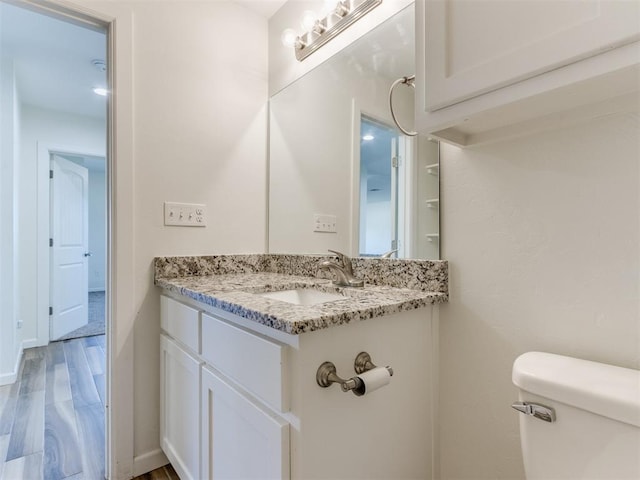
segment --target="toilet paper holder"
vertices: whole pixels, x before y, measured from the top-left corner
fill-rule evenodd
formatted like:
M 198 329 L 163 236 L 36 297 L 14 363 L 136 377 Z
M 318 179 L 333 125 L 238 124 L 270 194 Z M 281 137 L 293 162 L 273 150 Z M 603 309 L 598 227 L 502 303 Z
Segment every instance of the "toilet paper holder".
M 338 376 L 335 365 L 331 361 L 326 361 L 319 366 L 316 373 L 316 382 L 321 388 L 326 388 L 335 383 L 339 384 L 343 392 L 353 391 L 355 395 L 360 396 L 365 393 L 365 387 L 361 379 L 355 376 L 345 380 Z M 358 375 L 378 367 L 372 361 L 370 355 L 366 352 L 360 352 L 356 357 L 354 364 L 354 369 Z M 386 368 L 390 376 L 393 376 L 393 369 L 387 365 Z

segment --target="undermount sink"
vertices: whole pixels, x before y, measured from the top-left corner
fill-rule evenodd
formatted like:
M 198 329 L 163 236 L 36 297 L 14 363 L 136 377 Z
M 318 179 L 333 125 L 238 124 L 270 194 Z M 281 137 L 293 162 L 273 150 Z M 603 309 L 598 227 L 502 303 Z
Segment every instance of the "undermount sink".
M 345 299 L 343 295 L 333 293 L 329 293 L 314 289 L 299 288 L 297 289 L 269 292 L 260 294 L 260 296 L 285 302 L 297 305 L 307 306 Z

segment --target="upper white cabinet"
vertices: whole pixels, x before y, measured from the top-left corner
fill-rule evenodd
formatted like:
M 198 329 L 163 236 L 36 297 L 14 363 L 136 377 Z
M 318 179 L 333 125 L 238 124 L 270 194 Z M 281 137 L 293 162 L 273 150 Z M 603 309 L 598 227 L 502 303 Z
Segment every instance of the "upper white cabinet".
M 552 1 L 528 0 L 418 0 L 416 5 L 417 25 L 417 122 L 419 130 L 462 145 L 477 143 L 501 136 L 497 129 L 508 136 L 515 124 L 605 101 L 612 102 L 614 98 L 637 90 L 640 29 L 640 2 L 633 0 L 574 0 Z

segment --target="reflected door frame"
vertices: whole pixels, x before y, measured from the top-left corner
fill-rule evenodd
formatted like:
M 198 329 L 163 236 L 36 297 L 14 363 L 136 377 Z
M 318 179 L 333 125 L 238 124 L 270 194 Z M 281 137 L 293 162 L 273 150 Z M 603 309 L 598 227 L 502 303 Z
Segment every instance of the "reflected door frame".
M 391 149 L 397 160 L 397 168 L 392 168 L 392 179 L 391 184 L 392 194 L 392 229 L 398 251 L 397 258 L 414 258 L 414 244 L 417 233 L 415 228 L 417 217 L 415 206 L 416 198 L 416 138 L 403 135 L 398 131 Z M 393 130 L 397 130 L 392 126 L 391 120 L 380 119 L 368 112 L 362 111 L 356 99 L 352 99 L 352 131 L 351 186 L 352 184 L 351 201 L 350 238 L 350 255 L 357 258 L 360 254 L 360 211 L 363 201 L 363 197 L 361 185 L 361 155 L 360 140 L 362 135 L 361 124 L 363 117 Z

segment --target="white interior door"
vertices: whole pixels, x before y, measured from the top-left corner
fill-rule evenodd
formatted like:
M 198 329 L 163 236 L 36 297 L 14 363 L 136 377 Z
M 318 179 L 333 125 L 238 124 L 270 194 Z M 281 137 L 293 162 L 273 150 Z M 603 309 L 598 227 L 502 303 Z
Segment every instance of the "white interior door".
M 55 340 L 88 323 L 88 239 L 88 169 L 58 156 L 52 155 L 51 168 L 53 175 L 51 182 L 51 227 L 53 244 L 51 250 L 51 308 L 50 339 Z

